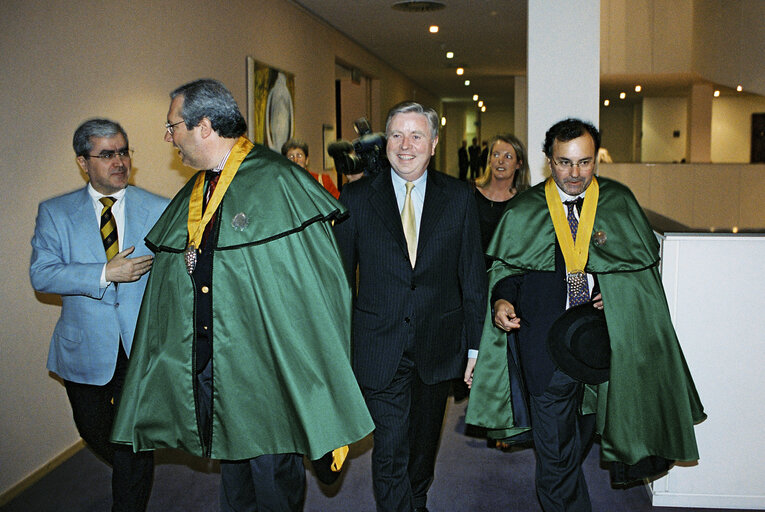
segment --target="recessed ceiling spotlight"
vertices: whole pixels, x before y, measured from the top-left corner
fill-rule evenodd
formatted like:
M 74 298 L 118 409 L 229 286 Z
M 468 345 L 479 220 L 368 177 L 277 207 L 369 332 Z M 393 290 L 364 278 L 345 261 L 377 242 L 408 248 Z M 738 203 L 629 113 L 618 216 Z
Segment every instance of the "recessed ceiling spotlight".
M 720 95 L 720 90 L 714 90 L 713 95 L 715 97 L 719 97 Z
M 481 101 L 478 101 L 477 106 L 479 107 L 483 107 L 484 103 L 483 100 L 479 100 Z
M 485 112 L 486 110 L 486 106 L 482 106 L 481 108 L 481 112 Z
M 610 105 L 610 101 L 611 100 L 608 99 L 604 100 L 603 105 L 606 106 L 606 107 Z
M 447 121 L 445 116 L 442 116 L 441 119 L 441 126 L 445 126 Z
M 434 34 L 438 32 L 439 31 L 439 27 L 436 25 L 431 25 L 429 28 L 429 32 Z
M 464 83 L 465 86 L 469 86 L 471 82 L 469 81 L 471 80 L 465 80 Z
M 472 98 L 474 100 L 472 101 L 477 101 L 479 97 L 478 94 L 474 94 Z
M 640 85 L 636 85 L 634 88 L 635 92 L 641 92 L 642 88 L 642 86 Z
M 440 1 L 427 0 L 421 1 L 399 1 L 394 3 L 391 7 L 391 9 L 409 12 L 427 12 L 439 10 L 445 8 L 445 4 Z
M 619 94 L 619 98 L 623 100 L 624 99 L 626 98 L 626 92 L 622 92 Z
M 464 74 L 464 68 L 460 67 L 459 66 L 456 70 L 456 74 L 461 76 L 462 75 Z
M 452 59 L 454 56 L 454 52 L 449 51 L 449 52 L 446 53 L 446 58 L 448 59 Z
M 742 85 L 739 84 L 736 88 L 737 92 L 742 92 L 743 90 L 743 89 Z

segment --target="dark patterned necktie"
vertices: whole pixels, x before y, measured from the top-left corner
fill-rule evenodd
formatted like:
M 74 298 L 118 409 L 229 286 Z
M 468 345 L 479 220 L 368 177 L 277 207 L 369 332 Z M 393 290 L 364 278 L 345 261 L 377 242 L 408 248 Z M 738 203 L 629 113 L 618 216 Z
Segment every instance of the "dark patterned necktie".
M 116 223 L 112 213 L 112 207 L 115 202 L 114 197 L 103 197 L 99 200 L 104 206 L 101 213 L 100 228 L 101 235 L 104 247 L 106 253 L 107 261 L 111 260 L 119 252 L 118 235 Z
M 582 273 L 578 274 L 567 274 L 567 286 L 569 302 L 569 307 L 587 303 L 590 299 L 589 286 L 586 274 Z M 579 221 L 576 216 L 575 209 L 581 208 L 582 198 L 578 198 L 575 200 L 563 202 L 567 208 L 567 219 L 574 242 L 576 241 Z
M 204 199 L 204 209 L 206 209 L 208 203 L 215 189 L 221 173 L 219 172 L 207 171 L 208 187 Z M 215 212 L 206 226 L 201 241 L 201 247 L 204 247 L 208 237 L 216 220 Z

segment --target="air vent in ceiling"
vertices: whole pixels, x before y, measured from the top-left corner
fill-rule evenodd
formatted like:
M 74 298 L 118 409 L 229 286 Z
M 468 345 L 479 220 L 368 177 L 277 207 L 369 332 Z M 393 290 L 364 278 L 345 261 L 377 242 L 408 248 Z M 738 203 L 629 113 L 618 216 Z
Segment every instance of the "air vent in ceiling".
M 445 8 L 444 2 L 425 0 L 423 1 L 402 1 L 396 2 L 392 5 L 392 9 L 409 12 L 429 12 L 439 10 Z

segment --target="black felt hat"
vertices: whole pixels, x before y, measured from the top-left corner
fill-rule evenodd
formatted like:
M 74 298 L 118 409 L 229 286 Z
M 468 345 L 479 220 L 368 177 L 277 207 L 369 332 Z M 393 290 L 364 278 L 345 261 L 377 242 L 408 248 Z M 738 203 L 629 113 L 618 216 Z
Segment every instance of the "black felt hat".
M 594 308 L 592 302 L 570 308 L 554 322 L 548 334 L 547 343 L 551 357 L 560 370 L 575 379 L 588 384 L 598 384 L 609 380 L 611 348 L 604 311 Z

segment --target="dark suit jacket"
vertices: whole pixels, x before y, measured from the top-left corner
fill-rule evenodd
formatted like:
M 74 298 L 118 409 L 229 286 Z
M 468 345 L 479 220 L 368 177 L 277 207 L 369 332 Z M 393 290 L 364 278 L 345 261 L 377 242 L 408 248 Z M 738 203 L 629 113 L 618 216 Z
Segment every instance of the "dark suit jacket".
M 556 240 L 555 249 L 555 272 L 531 271 L 524 274 L 505 278 L 496 284 L 491 295 L 491 304 L 502 298 L 513 304 L 517 315 L 521 318 L 521 327 L 509 336 L 517 336 L 521 367 L 528 392 L 534 395 L 543 394 L 556 368 L 547 348 L 547 337 L 552 324 L 564 313 L 567 299 L 567 291 L 564 259 Z M 591 296 L 597 294 L 598 290 L 591 290 Z M 597 288 L 597 278 L 594 286 Z
M 421 378 L 430 385 L 460 376 L 465 366 L 468 348 L 478 349 L 486 304 L 487 286 L 478 222 L 477 209 L 471 192 L 464 182 L 429 169 L 418 241 L 416 265 L 412 270 L 390 173 L 385 172 L 350 183 L 343 188 L 340 201 L 349 208 L 350 217 L 334 227 L 350 283 L 355 283 L 358 266 L 358 290 L 354 300 L 352 358 L 355 373 L 362 386 L 378 389 L 390 383 L 406 349 L 410 350 Z

